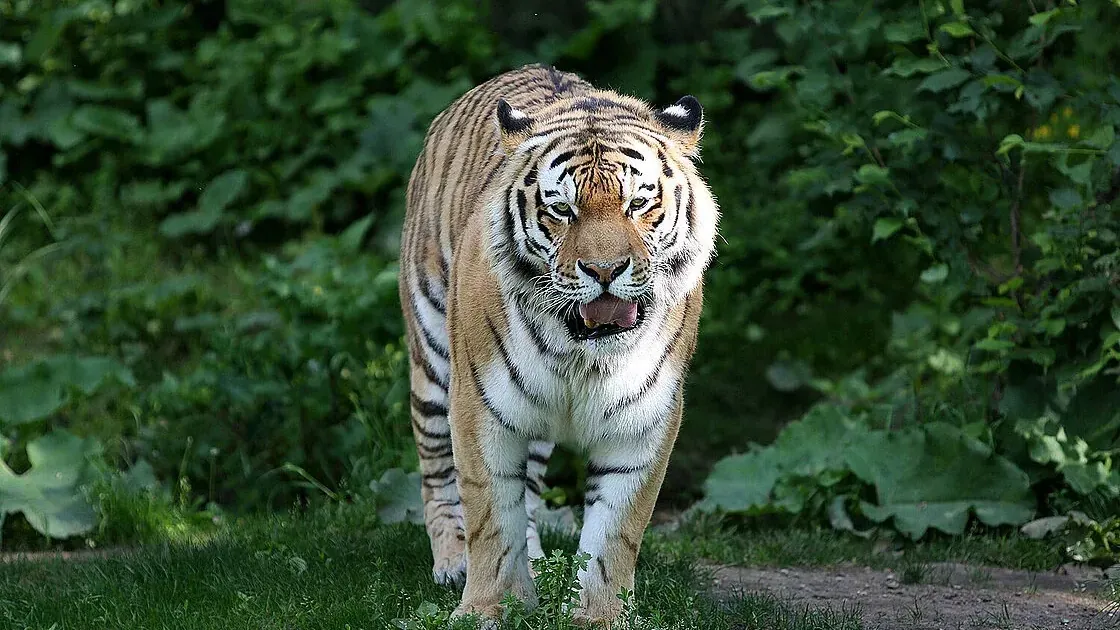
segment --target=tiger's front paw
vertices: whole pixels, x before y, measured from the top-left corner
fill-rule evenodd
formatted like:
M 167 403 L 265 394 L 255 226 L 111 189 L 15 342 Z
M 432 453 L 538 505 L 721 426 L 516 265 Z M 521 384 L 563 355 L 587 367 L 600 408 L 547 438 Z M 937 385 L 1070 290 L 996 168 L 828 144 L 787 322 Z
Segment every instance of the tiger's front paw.
M 433 565 L 433 579 L 438 584 L 446 586 L 462 587 L 465 583 L 466 577 L 466 557 L 465 553 L 460 553 L 452 556 L 436 559 Z
M 606 608 L 596 608 L 590 609 L 581 607 L 574 610 L 572 618 L 574 623 L 582 627 L 593 627 L 596 629 L 609 630 L 620 616 L 621 612 L 621 605 L 616 609 L 612 607 Z
M 482 622 L 480 627 L 485 628 L 490 624 L 496 628 L 499 620 L 501 619 L 503 612 L 503 607 L 499 604 L 477 605 L 463 602 L 455 609 L 451 615 L 453 619 L 469 615 L 476 615 Z
M 467 565 L 465 543 L 462 537 L 462 530 L 448 531 L 436 537 L 433 541 L 433 579 L 437 584 L 459 588 L 465 584 Z

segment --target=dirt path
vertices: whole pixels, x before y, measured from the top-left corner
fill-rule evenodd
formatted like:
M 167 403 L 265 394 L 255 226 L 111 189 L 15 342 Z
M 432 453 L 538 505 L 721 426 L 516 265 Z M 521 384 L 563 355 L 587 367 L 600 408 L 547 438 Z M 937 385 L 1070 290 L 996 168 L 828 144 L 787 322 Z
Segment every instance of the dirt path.
M 869 630 L 1043 630 L 1087 630 L 1120 629 L 1120 609 L 1103 598 L 1099 591 L 1106 586 L 1103 572 L 1076 568 L 1058 573 L 1039 573 L 945 563 L 927 565 L 907 576 L 919 583 L 903 584 L 901 576 L 889 570 L 874 570 L 853 565 L 819 568 L 764 569 L 760 568 L 714 567 L 715 589 L 722 597 L 744 592 L 766 592 L 799 606 L 862 611 L 863 626 Z

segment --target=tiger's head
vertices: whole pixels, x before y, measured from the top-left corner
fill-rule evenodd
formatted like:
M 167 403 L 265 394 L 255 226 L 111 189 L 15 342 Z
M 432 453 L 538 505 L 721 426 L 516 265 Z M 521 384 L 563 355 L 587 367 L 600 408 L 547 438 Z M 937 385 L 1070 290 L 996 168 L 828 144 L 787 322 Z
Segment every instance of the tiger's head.
M 716 202 L 695 168 L 703 126 L 703 110 L 695 98 L 687 95 L 668 108 L 656 110 L 639 100 L 609 92 L 598 92 L 557 102 L 529 116 L 500 100 L 495 113 L 502 147 L 505 151 L 503 201 L 491 213 L 492 245 L 506 288 L 521 292 L 539 310 L 561 316 L 575 340 L 599 339 L 627 333 L 640 327 L 652 310 L 677 302 L 699 282 L 713 251 L 718 212 Z

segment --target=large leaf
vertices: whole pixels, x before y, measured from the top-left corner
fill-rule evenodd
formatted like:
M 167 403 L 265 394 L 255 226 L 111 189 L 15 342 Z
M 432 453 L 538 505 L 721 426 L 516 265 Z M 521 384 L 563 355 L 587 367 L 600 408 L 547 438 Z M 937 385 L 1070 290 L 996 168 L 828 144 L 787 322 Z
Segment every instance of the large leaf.
M 0 373 L 0 426 L 28 423 L 50 416 L 69 400 L 69 390 L 76 389 L 87 395 L 92 394 L 109 380 L 135 387 L 135 380 L 130 370 L 114 359 L 105 357 L 82 357 L 70 355 L 59 355 L 30 364 L 17 366 Z
M 30 469 L 21 475 L 15 474 L 4 462 L 0 460 L 0 516 L 21 512 L 36 531 L 53 538 L 63 538 L 91 531 L 95 524 L 95 512 L 80 492 L 81 486 L 91 480 L 93 471 L 90 459 L 100 454 L 100 445 L 93 438 L 82 438 L 64 431 L 55 431 L 30 442 L 27 447 L 27 456 L 31 465 Z
M 100 105 L 83 105 L 74 111 L 70 120 L 71 125 L 78 130 L 94 135 L 129 142 L 138 141 L 141 135 L 141 125 L 139 119 L 134 115 L 124 111 Z
M 421 491 L 421 477 L 419 472 L 406 473 L 397 467 L 385 472 L 380 479 L 370 482 L 370 487 L 375 496 L 378 518 L 385 523 L 394 523 L 409 522 L 415 524 L 422 524 L 424 518 Z
M 762 507 L 770 503 L 771 493 L 782 472 L 778 464 L 779 454 L 773 449 L 759 449 L 726 457 L 718 461 L 704 484 L 705 498 L 695 506 L 699 511 L 712 511 L 719 509 L 735 512 L 748 512 Z
M 176 238 L 189 234 L 203 234 L 212 231 L 220 221 L 224 210 L 242 194 L 248 181 L 248 173 L 241 169 L 233 169 L 220 175 L 213 180 L 200 195 L 197 210 L 173 215 L 164 220 L 160 226 L 161 233 L 168 237 Z
M 1021 469 L 954 427 L 943 423 L 931 424 L 896 432 L 874 431 L 847 449 L 847 461 L 853 473 L 876 488 L 877 504 L 863 503 L 863 513 L 877 522 L 893 518 L 898 530 L 914 539 L 920 538 L 931 528 L 952 534 L 962 534 L 971 511 L 987 525 L 1022 524 L 1034 515 L 1034 504 L 1028 477 Z
M 797 512 L 803 506 L 796 500 L 797 490 L 789 484 L 781 487 L 790 492 L 776 493 L 780 480 L 792 481 L 795 486 L 799 479 L 827 485 L 846 471 L 845 450 L 850 444 L 859 443 L 867 433 L 867 428 L 841 408 L 833 405 L 816 406 L 802 419 L 788 425 L 770 447 L 727 457 L 717 462 L 705 484 L 705 498 L 696 508 L 707 512 L 716 509 L 747 512 L 761 508 L 777 498 L 777 508 Z

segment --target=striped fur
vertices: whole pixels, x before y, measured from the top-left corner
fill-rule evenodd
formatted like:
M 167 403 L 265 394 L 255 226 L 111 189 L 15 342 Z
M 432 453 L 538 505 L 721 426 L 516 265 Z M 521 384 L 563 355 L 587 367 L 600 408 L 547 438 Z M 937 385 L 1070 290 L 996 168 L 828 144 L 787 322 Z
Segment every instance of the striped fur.
M 575 75 L 529 65 L 482 83 L 451 105 L 433 121 L 410 180 L 401 255 L 401 298 L 410 341 L 413 428 L 421 463 L 426 520 L 438 583 L 466 583 L 458 612 L 497 616 L 502 595 L 511 591 L 531 605 L 536 601 L 527 558 L 542 555 L 533 515 L 540 502 L 544 470 L 554 442 L 568 443 L 589 453 L 588 489 L 580 548 L 593 558 L 581 576 L 581 618 L 606 621 L 618 614 L 620 589 L 634 587 L 634 566 L 681 420 L 683 381 L 693 352 L 702 299 L 702 276 L 712 256 L 718 220 L 717 204 L 694 165 L 702 129 L 701 107 L 690 96 L 661 111 L 615 92 L 599 91 Z M 569 323 L 578 304 L 590 302 L 605 291 L 640 305 L 638 326 L 611 336 L 581 340 Z M 618 260 L 610 279 L 595 277 L 588 270 Z

